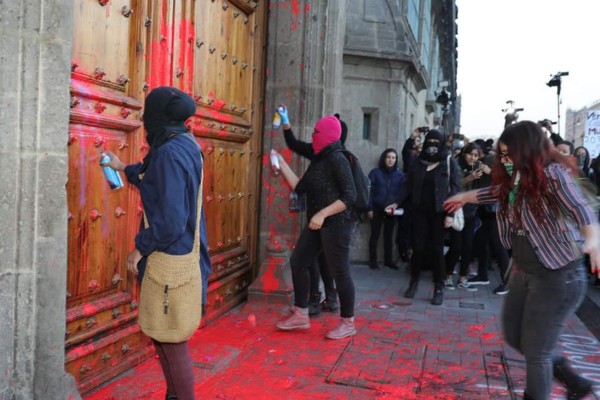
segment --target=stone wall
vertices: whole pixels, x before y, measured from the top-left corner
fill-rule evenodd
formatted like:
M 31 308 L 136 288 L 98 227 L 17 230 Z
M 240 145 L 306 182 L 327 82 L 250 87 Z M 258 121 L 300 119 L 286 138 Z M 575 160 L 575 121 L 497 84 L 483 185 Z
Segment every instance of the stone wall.
M 79 399 L 74 380 L 64 372 L 64 351 L 67 251 L 67 216 L 65 187 L 68 169 L 66 148 L 69 114 L 69 89 L 72 25 L 71 20 L 71 5 L 56 1 L 24 1 L 6 1 L 0 9 L 0 70 L 0 119 L 3 132 L 0 137 L 0 219 L 2 226 L 0 241 L 0 316 L 0 399 Z

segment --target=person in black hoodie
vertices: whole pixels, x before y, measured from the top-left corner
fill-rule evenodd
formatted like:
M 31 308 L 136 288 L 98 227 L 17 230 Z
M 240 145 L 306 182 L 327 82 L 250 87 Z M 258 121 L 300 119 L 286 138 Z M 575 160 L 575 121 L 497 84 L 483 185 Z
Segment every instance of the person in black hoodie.
M 378 239 L 383 225 L 384 255 L 384 265 L 393 269 L 398 269 L 393 259 L 393 239 L 396 222 L 397 217 L 385 214 L 385 207 L 396 199 L 404 182 L 404 173 L 398 169 L 398 155 L 395 149 L 388 148 L 381 154 L 377 168 L 371 170 L 368 177 L 371 183 L 371 189 L 368 210 L 368 216 L 371 221 L 371 232 L 369 242 L 369 267 L 372 269 L 379 269 L 377 258 Z
M 395 203 L 389 205 L 385 210 L 390 214 L 407 199 L 410 199 L 412 218 L 412 232 L 413 252 L 410 263 L 411 277 L 409 286 L 403 295 L 407 298 L 413 298 L 417 291 L 421 268 L 430 253 L 431 257 L 434 286 L 434 293 L 431 303 L 440 306 L 443 302 L 443 295 L 445 275 L 445 265 L 443 257 L 443 252 L 445 229 L 452 225 L 454 214 L 444 212 L 443 203 L 449 196 L 459 192 L 460 188 L 460 171 L 455 158 L 449 157 L 444 134 L 432 128 L 426 135 L 421 153 L 410 165 L 405 182 Z
M 341 124 L 335 116 L 325 116 L 316 123 L 312 137 L 312 146 L 315 155 L 303 176 L 299 179 L 285 161 L 282 156 L 278 155 L 282 174 L 295 192 L 306 195 L 307 217 L 308 223 L 301 233 L 290 259 L 294 291 L 294 309 L 292 315 L 277 323 L 277 327 L 282 330 L 309 329 L 310 325 L 308 307 L 310 284 L 309 271 L 316 261 L 319 254 L 324 253 L 329 267 L 334 277 L 339 296 L 341 322 L 339 326 L 325 334 L 328 339 L 342 339 L 356 334 L 354 319 L 355 290 L 350 271 L 349 260 L 350 243 L 356 226 L 356 215 L 352 207 L 356 201 L 357 193 L 351 166 L 340 142 L 341 132 Z M 284 129 L 291 129 L 291 125 L 282 118 Z
M 318 257 L 318 261 L 310 270 L 310 279 L 309 316 L 316 316 L 322 311 L 336 312 L 339 308 L 338 298 L 333 277 L 329 269 L 324 253 L 321 252 Z M 289 117 L 287 109 L 283 104 L 277 111 L 281 116 L 284 127 L 284 136 L 287 146 L 297 154 L 311 160 L 315 158 L 315 153 L 311 143 L 297 139 L 291 129 L 285 129 L 285 125 L 289 125 Z M 333 114 L 339 121 L 341 125 L 341 132 L 340 141 L 343 148 L 347 137 L 348 128 L 346 123 L 341 119 L 339 114 Z M 325 298 L 321 303 L 321 293 L 319 290 L 319 277 L 322 279 L 325 292 Z

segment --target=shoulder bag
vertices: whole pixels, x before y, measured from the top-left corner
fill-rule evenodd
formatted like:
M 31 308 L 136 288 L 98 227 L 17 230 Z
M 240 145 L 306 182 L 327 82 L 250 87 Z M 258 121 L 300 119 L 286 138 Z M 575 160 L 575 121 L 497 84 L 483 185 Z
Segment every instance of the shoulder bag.
M 200 267 L 200 221 L 202 202 L 202 178 L 201 176 L 197 205 L 197 223 L 195 232 L 193 249 L 190 253 L 183 255 L 172 255 L 156 251 L 150 254 L 147 259 L 147 264 L 141 285 L 138 318 L 138 323 L 145 334 L 158 342 L 169 343 L 179 343 L 188 340 L 200 325 L 201 313 L 202 285 Z M 144 213 L 145 224 L 149 227 L 147 218 Z

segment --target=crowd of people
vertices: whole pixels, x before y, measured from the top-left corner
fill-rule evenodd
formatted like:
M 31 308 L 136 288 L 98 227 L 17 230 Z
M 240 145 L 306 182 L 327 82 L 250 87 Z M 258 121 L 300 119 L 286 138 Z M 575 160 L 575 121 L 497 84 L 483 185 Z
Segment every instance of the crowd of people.
M 553 377 L 564 385 L 569 399 L 581 399 L 592 391 L 592 382 L 576 374 L 557 350 L 557 342 L 563 325 L 582 302 L 590 272 L 598 283 L 600 273 L 600 227 L 593 201 L 597 192 L 600 161 L 590 161 L 589 151 L 583 147 L 575 148 L 552 131 L 546 121 L 523 121 L 507 126 L 497 142 L 479 139 L 472 142 L 462 135 L 445 136 L 440 130 L 420 127 L 413 131 L 402 149 L 402 169 L 397 150 L 389 147 L 381 153 L 377 167 L 370 171 L 371 192 L 366 214 L 370 221 L 369 268 L 379 270 L 378 243 L 383 229 L 383 265 L 394 270 L 400 269 L 394 259 L 394 244 L 403 262 L 407 262 L 411 278 L 403 296 L 412 299 L 418 290 L 421 271 L 432 270 L 433 288 L 432 305 L 443 305 L 444 290 L 476 291 L 479 286 L 490 284 L 488 273 L 495 258 L 501 282 L 492 292 L 506 296 L 502 313 L 505 341 L 524 356 L 526 363 L 525 399 L 549 399 Z M 318 282 L 318 264 L 332 275 L 339 295 L 341 324 L 326 334 L 328 339 L 341 339 L 357 334 L 354 317 L 354 289 L 349 266 L 350 243 L 360 214 L 353 205 L 357 195 L 351 164 L 340 141 L 343 121 L 333 116 L 325 116 L 316 123 L 311 143 L 298 141 L 292 133 L 287 110 L 281 113 L 288 147 L 312 161 L 303 176 L 298 177 L 279 154 L 278 159 L 284 177 L 294 192 L 306 196 L 307 221 L 290 259 L 294 289 L 294 307 L 292 313 L 276 325 L 281 330 L 308 329 L 310 325 L 310 304 L 319 304 Z M 321 306 L 335 302 L 333 289 L 325 289 L 331 293 Z M 470 277 L 470 266 L 476 260 L 475 273 Z
M 327 339 L 340 340 L 357 334 L 354 311 L 355 291 L 349 260 L 351 243 L 362 213 L 370 219 L 369 268 L 379 270 L 378 243 L 383 228 L 384 266 L 398 271 L 394 255 L 395 245 L 401 260 L 407 263 L 411 278 L 403 296 L 412 299 L 417 292 L 422 270 L 432 270 L 433 285 L 432 305 L 443 305 L 444 290 L 477 290 L 477 286 L 488 285 L 492 258 L 496 259 L 501 282 L 493 293 L 506 296 L 501 318 L 506 342 L 524 356 L 526 363 L 525 399 L 549 399 L 553 377 L 564 385 L 569 399 L 581 399 L 592 391 L 592 382 L 577 375 L 556 348 L 562 326 L 582 302 L 590 272 L 597 282 L 600 274 L 600 232 L 595 197 L 600 176 L 600 160 L 591 161 L 589 151 L 564 140 L 545 122 L 524 121 L 507 126 L 496 143 L 479 139 L 472 142 L 460 134 L 448 137 L 437 129 L 415 128 L 400 153 L 391 147 L 382 152 L 377 167 L 369 172 L 370 193 L 357 183 L 357 161 L 345 147 L 348 128 L 338 114 L 323 116 L 314 126 L 311 143 L 295 138 L 286 107 L 277 109 L 282 122 L 286 143 L 293 152 L 310 160 L 307 170 L 298 177 L 280 154 L 276 154 L 278 166 L 297 199 L 304 199 L 307 220 L 290 257 L 294 294 L 293 311 L 275 325 L 282 331 L 310 329 L 310 319 L 322 311 L 339 312 L 341 322 L 326 333 Z M 107 166 L 125 173 L 129 182 L 139 189 L 144 211 L 143 221 L 127 260 L 127 270 L 137 275 L 141 286 L 138 322 L 143 332 L 152 338 L 167 384 L 166 399 L 194 399 L 194 384 L 188 340 L 200 323 L 210 267 L 202 202 L 203 157 L 200 148 L 184 123 L 196 110 L 192 97 L 172 87 L 154 88 L 146 99 L 144 124 L 150 149 L 143 162 L 125 166 L 114 153 L 107 152 L 111 159 Z M 365 210 L 355 206 L 363 193 L 370 195 Z M 468 274 L 475 259 L 477 263 L 475 276 Z M 324 300 L 319 288 L 321 278 L 325 292 Z

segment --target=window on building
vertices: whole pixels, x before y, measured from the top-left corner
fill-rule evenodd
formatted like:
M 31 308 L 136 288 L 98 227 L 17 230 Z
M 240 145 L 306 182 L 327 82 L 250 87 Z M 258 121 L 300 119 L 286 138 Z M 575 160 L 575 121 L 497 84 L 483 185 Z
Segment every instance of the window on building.
M 363 140 L 370 140 L 371 138 L 371 123 L 372 117 L 370 113 L 364 113 L 363 116 Z
M 408 0 L 408 4 L 407 17 L 409 25 L 415 39 L 418 41 L 419 37 L 419 20 L 420 0 Z
M 363 108 L 363 126 L 362 139 L 367 140 L 377 145 L 378 137 L 378 109 L 374 108 Z

